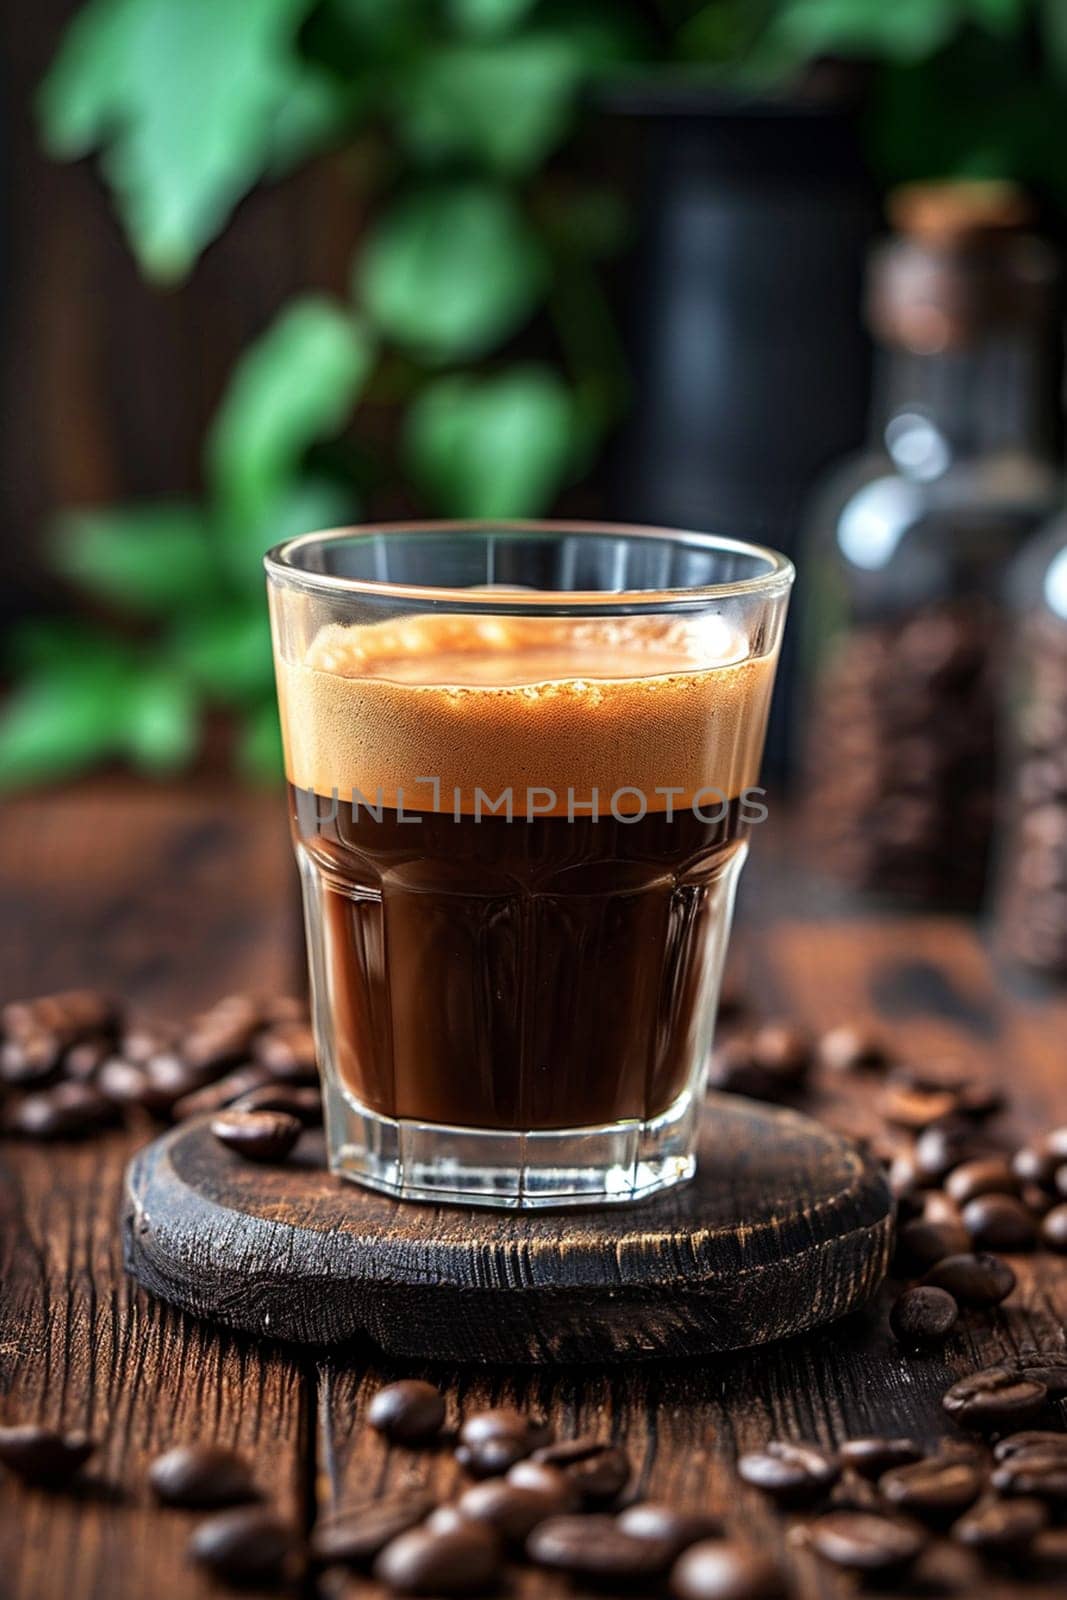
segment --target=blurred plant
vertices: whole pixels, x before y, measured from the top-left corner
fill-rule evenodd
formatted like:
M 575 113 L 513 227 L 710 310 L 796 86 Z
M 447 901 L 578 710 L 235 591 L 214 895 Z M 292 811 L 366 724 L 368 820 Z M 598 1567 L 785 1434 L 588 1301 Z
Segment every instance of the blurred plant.
M 402 414 L 397 446 L 374 474 L 406 477 L 435 512 L 490 517 L 537 514 L 588 461 L 619 412 L 626 392 L 597 273 L 622 234 L 615 198 L 563 174 L 553 156 L 570 131 L 585 86 L 619 64 L 688 67 L 715 80 L 762 90 L 794 80 L 818 57 L 875 60 L 872 143 L 887 178 L 978 171 L 1028 180 L 1067 196 L 1056 133 L 1067 118 L 1067 7 L 1062 0 L 368 0 L 88 0 L 71 23 L 39 98 L 45 144 L 60 159 L 97 153 L 134 252 L 147 277 L 165 284 L 186 275 L 246 192 L 326 148 L 358 143 L 372 151 L 373 222 L 357 253 L 348 301 L 309 295 L 286 307 L 239 363 L 204 446 L 205 502 L 67 515 L 57 537 L 58 568 L 103 605 L 107 627 L 33 623 L 15 638 L 16 689 L 0 722 L 0 772 L 8 783 L 60 775 L 104 758 L 124 758 L 151 772 L 178 770 L 197 752 L 204 707 L 228 708 L 243 728 L 237 752 L 245 770 L 277 771 L 277 737 L 259 554 L 280 536 L 355 515 L 360 472 L 322 444 L 345 429 L 358 402 L 388 404 Z M 554 360 L 519 358 L 514 342 L 542 310 Z

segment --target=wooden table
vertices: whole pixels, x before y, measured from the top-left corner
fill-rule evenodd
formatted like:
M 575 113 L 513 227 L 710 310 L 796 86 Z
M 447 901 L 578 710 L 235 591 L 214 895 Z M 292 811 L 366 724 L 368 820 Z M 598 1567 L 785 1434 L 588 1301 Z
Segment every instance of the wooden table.
M 144 1483 L 148 1460 L 171 1442 L 209 1436 L 249 1451 L 261 1482 L 302 1527 L 337 1498 L 425 1478 L 444 1493 L 460 1476 L 447 1454 L 420 1456 L 390 1449 L 362 1423 L 369 1393 L 395 1373 L 366 1349 L 319 1355 L 268 1346 L 198 1323 L 151 1300 L 123 1275 L 116 1225 L 122 1170 L 137 1137 L 116 1134 L 82 1144 L 4 1145 L 0 1151 L 0 1400 L 5 1418 L 86 1427 L 102 1441 L 95 1471 L 77 1498 L 0 1484 L 0 1595 L 21 1600 L 164 1600 L 219 1592 L 184 1559 L 192 1515 L 153 1509 Z M 278 795 L 160 790 L 100 783 L 46 799 L 25 797 L 5 807 L 0 843 L 4 998 L 88 982 L 121 991 L 151 1013 L 180 1016 L 234 988 L 288 990 L 296 979 L 294 876 Z M 595 1429 L 626 1444 L 646 1494 L 720 1512 L 736 1531 L 782 1550 L 798 1596 L 843 1596 L 849 1585 L 784 1546 L 787 1522 L 735 1477 L 735 1454 L 779 1433 L 831 1443 L 862 1431 L 906 1433 L 931 1441 L 944 1432 L 939 1396 L 952 1378 L 1014 1348 L 1067 1346 L 1067 1262 L 1043 1255 L 1017 1261 L 1021 1287 L 1002 1309 L 969 1317 L 941 1353 L 905 1358 L 887 1333 L 884 1306 L 801 1340 L 713 1362 L 556 1371 L 417 1368 L 447 1388 L 451 1413 L 498 1401 L 534 1405 L 564 1430 Z M 994 975 L 973 930 L 952 918 L 842 920 L 787 861 L 773 822 L 757 840 L 743 890 L 741 951 L 759 1007 L 818 1028 L 864 1013 L 890 1018 L 901 1048 L 918 1056 L 951 1054 L 984 1068 L 1011 1088 L 1021 1130 L 1067 1120 L 1067 1001 L 1013 995 Z M 814 1109 L 860 1130 L 870 1125 L 869 1096 L 821 1096 Z M 1017 1582 L 1007 1574 L 970 1594 L 1051 1598 L 1058 1585 Z M 531 1598 L 564 1592 L 556 1581 L 525 1572 L 514 1587 Z M 356 1595 L 373 1586 L 332 1576 L 305 1592 Z

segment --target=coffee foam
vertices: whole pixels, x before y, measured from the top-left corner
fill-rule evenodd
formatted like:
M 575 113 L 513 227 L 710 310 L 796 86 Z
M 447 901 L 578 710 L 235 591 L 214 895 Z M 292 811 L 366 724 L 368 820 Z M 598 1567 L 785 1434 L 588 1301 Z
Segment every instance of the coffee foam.
M 525 814 L 528 790 L 551 790 L 534 801 L 538 814 L 567 814 L 569 790 L 578 806 L 598 791 L 601 812 L 621 789 L 637 789 L 651 812 L 689 804 L 707 789 L 732 799 L 757 780 L 775 665 L 773 656 L 746 656 L 746 641 L 718 617 L 676 619 L 659 616 L 589 619 L 428 614 L 363 626 L 326 625 L 315 636 L 301 661 L 279 659 L 277 669 L 288 778 L 295 786 L 348 800 L 353 792 L 394 809 L 478 812 L 507 788 L 514 792 L 516 814 Z M 634 795 L 618 800 L 623 812 L 641 809 Z M 675 796 L 657 795 L 657 787 L 678 790 Z

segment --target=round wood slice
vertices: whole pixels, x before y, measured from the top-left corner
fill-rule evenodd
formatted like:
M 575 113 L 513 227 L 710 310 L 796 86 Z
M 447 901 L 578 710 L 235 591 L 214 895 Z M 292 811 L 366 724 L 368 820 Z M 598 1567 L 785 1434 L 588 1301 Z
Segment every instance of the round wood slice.
M 700 1355 L 768 1342 L 838 1318 L 871 1297 L 884 1276 L 891 1242 L 893 1204 L 881 1167 L 850 1142 L 800 1114 L 728 1096 L 711 1096 L 701 1137 L 697 1175 L 690 1183 L 643 1202 L 585 1211 L 514 1213 L 401 1203 L 327 1173 L 321 1134 L 308 1133 L 283 1167 L 255 1166 L 217 1143 L 205 1120 L 182 1124 L 142 1150 L 128 1167 L 125 1219 L 127 1266 L 147 1289 L 187 1310 L 262 1335 L 323 1345 L 366 1337 L 395 1355 L 487 1362 L 540 1363 Z

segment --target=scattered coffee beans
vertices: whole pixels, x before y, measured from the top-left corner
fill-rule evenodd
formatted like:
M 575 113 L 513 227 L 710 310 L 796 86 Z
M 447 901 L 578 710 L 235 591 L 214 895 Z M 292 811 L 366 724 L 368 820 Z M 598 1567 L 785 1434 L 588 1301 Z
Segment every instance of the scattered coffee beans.
M 1048 1511 L 1040 1500 L 1022 1498 L 1011 1500 L 989 1498 L 972 1507 L 952 1527 L 952 1537 L 963 1544 L 988 1553 L 996 1554 L 1024 1550 L 1048 1522 Z
M 80 1432 L 61 1433 L 43 1426 L 24 1424 L 0 1427 L 0 1461 L 6 1468 L 25 1481 L 48 1486 L 59 1486 L 69 1481 L 89 1459 L 95 1448 L 95 1442 Z
M 908 1465 L 921 1459 L 923 1454 L 921 1447 L 910 1439 L 869 1436 L 845 1441 L 838 1454 L 843 1465 L 866 1478 L 876 1478 L 895 1467 Z
M 426 1381 L 409 1379 L 399 1381 L 380 1389 L 375 1395 L 368 1409 L 368 1423 L 395 1443 L 405 1444 L 427 1441 L 439 1433 L 445 1418 L 445 1402 L 441 1393 Z
M 502 1475 L 517 1462 L 526 1458 L 535 1450 L 547 1444 L 552 1431 L 542 1422 L 510 1408 L 498 1407 L 477 1413 L 466 1419 L 460 1428 L 456 1459 L 473 1476 L 481 1478 Z
M 264 1507 L 248 1506 L 218 1513 L 200 1524 L 193 1533 L 189 1546 L 191 1558 L 218 1576 L 240 1584 L 262 1583 L 274 1585 L 283 1578 L 296 1550 L 296 1542 L 293 1532 L 275 1513 Z
M 393 1591 L 410 1594 L 440 1596 L 463 1595 L 479 1591 L 498 1575 L 500 1563 L 500 1544 L 491 1530 L 476 1523 L 467 1522 L 452 1529 L 438 1531 L 417 1527 L 400 1535 L 385 1546 L 374 1562 L 373 1576 Z
M 886 1500 L 899 1509 L 938 1524 L 950 1522 L 976 1500 L 983 1489 L 984 1476 L 980 1467 L 973 1462 L 941 1456 L 893 1469 L 880 1478 L 879 1487 Z
M 1000 1304 L 1016 1287 L 1016 1276 L 1010 1265 L 995 1255 L 988 1253 L 968 1253 L 943 1258 L 926 1273 L 923 1281 L 925 1285 L 941 1288 L 949 1292 L 960 1306 L 982 1307 Z
M 773 1439 L 761 1450 L 744 1454 L 738 1459 L 737 1470 L 743 1481 L 767 1493 L 783 1504 L 797 1505 L 812 1501 L 828 1490 L 838 1476 L 839 1467 L 827 1454 L 814 1445 Z
M 627 1533 L 612 1516 L 599 1514 L 580 1516 L 559 1516 L 544 1522 L 531 1533 L 526 1545 L 526 1553 L 535 1564 L 602 1583 L 611 1581 L 628 1585 L 652 1580 L 668 1569 L 673 1553 L 670 1541 Z
M 302 1124 L 298 1118 L 282 1112 L 272 1111 L 241 1111 L 227 1110 L 212 1119 L 211 1128 L 214 1137 L 228 1148 L 248 1160 L 259 1163 L 275 1163 L 283 1161 L 293 1149 L 302 1131 Z
M 1036 1419 L 1044 1411 L 1049 1392 L 1046 1384 L 1035 1377 L 1014 1371 L 1004 1366 L 993 1366 L 962 1379 L 947 1390 L 943 1398 L 943 1407 L 954 1420 L 966 1427 L 978 1430 L 997 1431 Z
M 670 1588 L 677 1600 L 780 1600 L 786 1591 L 782 1578 L 773 1562 L 759 1550 L 728 1540 L 708 1540 L 694 1545 L 679 1558 L 671 1571 Z
M 1036 1227 L 1033 1217 L 1020 1199 L 1008 1194 L 986 1193 L 969 1202 L 962 1210 L 962 1222 L 974 1244 L 980 1249 L 1016 1251 L 1025 1251 L 1033 1248 L 1036 1240 Z
M 149 1481 L 158 1498 L 167 1505 L 203 1508 L 219 1507 L 256 1499 L 257 1493 L 249 1466 L 243 1457 L 231 1450 L 212 1444 L 191 1444 L 174 1447 L 155 1459 L 149 1470 Z
M 533 1452 L 533 1462 L 556 1466 L 562 1471 L 586 1504 L 603 1505 L 613 1501 L 628 1483 L 631 1472 L 629 1459 L 623 1449 L 588 1436 L 583 1436 L 576 1439 L 542 1447 Z
M 1067 1253 L 1067 1204 L 1060 1204 L 1055 1206 L 1044 1215 L 1040 1229 L 1040 1238 L 1045 1247 L 1059 1253 Z
M 624 1532 L 635 1537 L 663 1541 L 668 1544 L 674 1557 L 697 1542 L 722 1536 L 722 1526 L 717 1519 L 701 1513 L 683 1512 L 665 1504 L 647 1501 L 634 1503 L 619 1514 L 617 1524 Z
M 885 1574 L 901 1571 L 911 1565 L 929 1540 L 922 1527 L 909 1518 L 893 1515 L 837 1510 L 817 1518 L 808 1529 L 808 1541 L 817 1554 L 833 1565 L 857 1572 Z
M 507 1543 L 521 1545 L 534 1528 L 551 1517 L 557 1517 L 568 1510 L 572 1502 L 565 1486 L 559 1493 L 531 1487 L 504 1478 L 488 1480 L 474 1484 L 461 1495 L 457 1503 L 457 1509 L 463 1517 L 490 1527 Z
M 949 1173 L 945 1183 L 946 1192 L 961 1206 L 983 1195 L 994 1193 L 1018 1195 L 1020 1184 L 1008 1160 L 1002 1157 L 988 1157 L 964 1162 Z
M 378 1500 L 342 1507 L 317 1521 L 310 1537 L 310 1550 L 313 1559 L 320 1565 L 341 1564 L 361 1570 L 367 1568 L 382 1549 L 393 1540 L 424 1521 L 434 1509 L 434 1497 L 423 1491 L 407 1491 L 390 1495 Z
M 900 1343 L 908 1347 L 935 1345 L 943 1342 L 958 1320 L 958 1305 L 952 1295 L 942 1288 L 921 1286 L 907 1290 L 897 1299 L 890 1313 L 890 1327 Z

